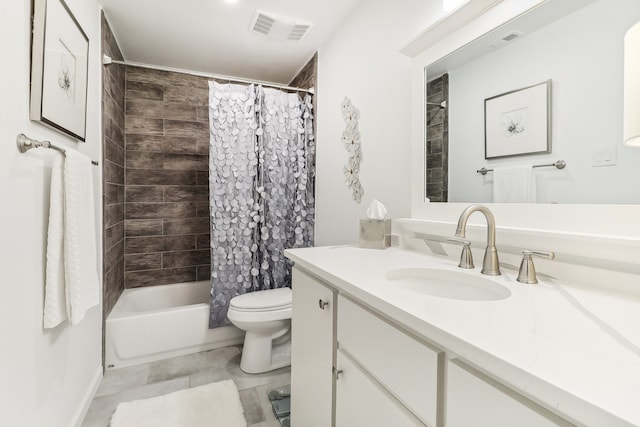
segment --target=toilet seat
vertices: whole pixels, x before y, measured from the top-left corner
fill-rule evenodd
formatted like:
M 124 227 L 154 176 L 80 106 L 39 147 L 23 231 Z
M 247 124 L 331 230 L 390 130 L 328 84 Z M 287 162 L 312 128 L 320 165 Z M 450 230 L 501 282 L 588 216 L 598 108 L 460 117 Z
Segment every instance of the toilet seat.
M 232 298 L 229 305 L 229 309 L 240 312 L 264 312 L 282 310 L 291 308 L 292 302 L 292 294 L 290 288 L 284 287 L 285 288 L 272 289 L 248 293 Z

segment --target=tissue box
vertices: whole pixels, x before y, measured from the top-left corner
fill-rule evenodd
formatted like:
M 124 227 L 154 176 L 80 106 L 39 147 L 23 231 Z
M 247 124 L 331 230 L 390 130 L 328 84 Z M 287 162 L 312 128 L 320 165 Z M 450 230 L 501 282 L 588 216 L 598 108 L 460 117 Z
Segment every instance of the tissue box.
M 359 240 L 359 247 L 371 249 L 383 249 L 390 246 L 391 236 L 391 220 L 389 219 L 380 220 L 374 219 L 360 219 Z

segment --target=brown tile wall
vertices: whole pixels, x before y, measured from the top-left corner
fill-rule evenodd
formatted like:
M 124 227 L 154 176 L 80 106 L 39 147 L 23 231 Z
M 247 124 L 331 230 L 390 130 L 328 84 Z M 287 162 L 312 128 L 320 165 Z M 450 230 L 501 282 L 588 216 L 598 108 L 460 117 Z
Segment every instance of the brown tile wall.
M 307 89 L 314 88 L 315 92 L 313 96 L 313 111 L 314 119 L 313 124 L 314 134 L 317 135 L 317 100 L 318 66 L 318 55 L 316 51 L 314 55 L 300 71 L 289 84 L 289 86 Z M 298 93 L 303 96 L 307 93 Z
M 103 169 L 103 284 L 103 315 L 105 319 L 112 309 L 124 288 L 124 203 L 125 193 L 124 182 L 125 150 L 125 137 L 124 133 L 125 123 L 125 66 L 113 64 L 102 68 L 103 88 L 102 106 L 103 124 L 103 157 L 101 162 Z M 102 18 L 102 49 L 104 53 L 117 60 L 123 60 L 122 54 L 106 19 L 103 13 Z
M 431 202 L 444 202 L 448 201 L 448 108 L 441 108 L 437 105 L 427 105 L 427 117 L 426 160 L 426 193 Z M 432 103 L 439 103 L 443 101 L 448 101 L 448 73 L 427 83 L 427 102 Z
M 317 52 L 300 71 L 289 84 L 289 86 L 302 88 L 307 89 L 312 88 L 317 88 L 317 69 L 318 57 Z
M 208 118 L 208 79 L 184 74 L 134 67 L 126 67 L 125 115 L 126 151 L 124 230 L 124 279 L 126 288 L 150 286 L 209 279 L 210 273 L 208 178 L 209 127 Z

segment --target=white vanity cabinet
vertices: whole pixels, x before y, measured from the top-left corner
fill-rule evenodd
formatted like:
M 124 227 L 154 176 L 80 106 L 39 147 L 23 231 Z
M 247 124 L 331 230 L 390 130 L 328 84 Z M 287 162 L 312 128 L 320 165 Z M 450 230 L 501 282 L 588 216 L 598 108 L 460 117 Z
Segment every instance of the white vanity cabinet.
M 335 336 L 334 332 L 336 295 L 334 290 L 307 274 L 294 267 L 293 270 L 292 343 L 291 388 L 291 421 L 293 426 L 318 427 L 328 427 L 332 425 L 334 384 L 332 372 L 335 352 Z
M 392 318 L 369 306 L 366 302 L 342 293 L 340 285 L 327 284 L 294 267 L 293 280 L 292 368 L 292 402 L 291 417 L 293 425 L 308 427 L 425 427 L 459 427 L 480 426 L 503 427 L 566 427 L 572 424 L 494 379 L 476 370 L 423 335 L 416 335 Z
M 499 278 L 482 277 L 479 269 L 459 272 L 456 260 L 392 246 L 382 251 L 362 249 L 354 246 L 334 246 L 286 250 L 285 254 L 297 265 L 294 277 L 294 354 L 292 370 L 294 414 L 299 401 L 305 412 L 297 412 L 296 426 L 315 426 L 317 418 L 323 417 L 322 427 L 384 426 L 389 416 L 400 421 L 386 425 L 421 425 L 429 427 L 510 426 L 522 427 L 587 426 L 627 427 L 640 426 L 640 414 L 633 398 L 640 394 L 640 360 L 627 343 L 638 341 L 638 330 L 628 325 L 640 324 L 639 304 L 625 294 L 602 293 L 588 286 L 543 278 L 537 287 L 516 282 L 514 271 L 506 271 Z M 399 282 L 391 272 L 413 269 L 454 272 L 477 278 L 478 287 L 490 279 L 511 292 L 508 298 L 493 301 L 448 298 L 431 295 L 430 271 L 411 287 Z M 319 298 L 333 299 L 333 312 L 325 314 L 317 307 Z M 636 276 L 630 277 L 622 286 L 634 286 Z M 310 293 L 306 303 L 297 295 Z M 604 270 L 593 279 L 606 279 Z
M 497 427 L 565 427 L 573 425 L 515 392 L 480 373 L 458 360 L 454 359 L 447 361 L 446 413 L 446 427 L 486 426 Z

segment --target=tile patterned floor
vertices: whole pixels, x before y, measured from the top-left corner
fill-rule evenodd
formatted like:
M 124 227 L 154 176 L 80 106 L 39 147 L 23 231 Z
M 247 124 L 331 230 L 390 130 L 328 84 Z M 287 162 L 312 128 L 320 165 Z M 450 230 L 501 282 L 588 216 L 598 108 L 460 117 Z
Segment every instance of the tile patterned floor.
M 267 390 L 290 383 L 290 368 L 284 368 L 266 373 L 253 375 L 242 372 L 239 367 L 241 351 L 241 347 L 233 346 L 121 369 L 107 371 L 85 418 L 82 427 L 108 427 L 111 416 L 120 402 L 152 397 L 191 387 L 229 379 L 233 379 L 237 385 L 247 421 L 249 427 L 280 427 L 274 416 L 266 394 Z

